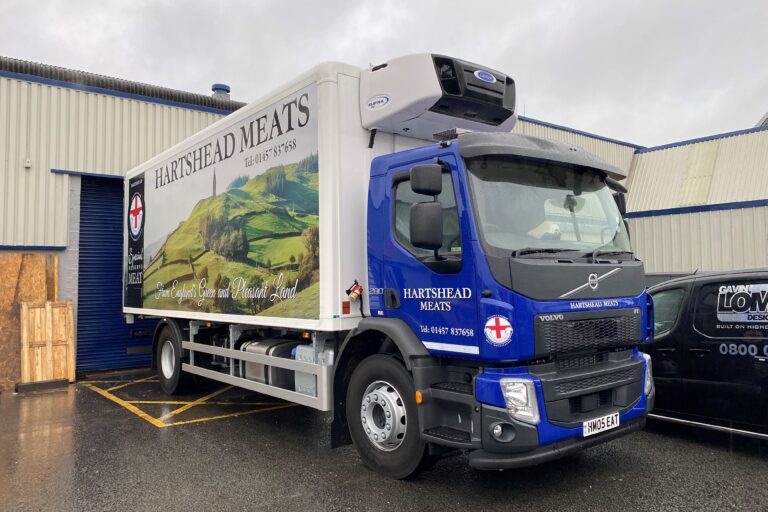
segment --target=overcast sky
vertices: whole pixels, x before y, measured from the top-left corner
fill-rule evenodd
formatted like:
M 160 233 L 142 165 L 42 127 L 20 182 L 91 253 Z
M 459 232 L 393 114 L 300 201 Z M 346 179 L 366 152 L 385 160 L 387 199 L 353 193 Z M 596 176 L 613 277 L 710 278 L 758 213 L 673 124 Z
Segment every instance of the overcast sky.
M 360 66 L 380 63 L 392 57 L 419 52 L 441 53 L 479 63 L 511 75 L 517 81 L 519 114 L 642 145 L 655 145 L 751 127 L 768 111 L 768 29 L 768 1 L 558 1 L 350 1 L 210 1 L 72 0 L 65 2 L 0 0 L 0 54 L 8 56 L 207 94 L 213 81 L 231 84 L 233 99 L 250 102 L 322 60 L 337 60 Z

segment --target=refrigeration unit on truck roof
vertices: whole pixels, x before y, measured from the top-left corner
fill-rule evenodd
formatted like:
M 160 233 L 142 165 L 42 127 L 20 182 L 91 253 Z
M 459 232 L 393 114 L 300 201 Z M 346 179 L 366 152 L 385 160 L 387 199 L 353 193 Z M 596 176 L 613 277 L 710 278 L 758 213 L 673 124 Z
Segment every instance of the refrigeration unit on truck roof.
M 414 473 L 426 460 L 456 450 L 467 452 L 471 466 L 486 469 L 512 468 L 546 461 L 642 428 L 654 397 L 649 358 L 637 350 L 653 336 L 652 303 L 645 292 L 642 263 L 633 255 L 622 213 L 622 171 L 572 145 L 509 133 L 516 119 L 514 80 L 494 69 L 439 55 L 421 54 L 394 59 L 366 70 L 339 63 L 323 63 L 274 92 L 228 116 L 127 173 L 125 185 L 124 314 L 160 317 L 152 349 L 161 387 L 168 393 L 181 393 L 189 376 L 205 377 L 332 413 L 332 446 L 354 442 L 366 466 L 398 479 Z M 439 134 L 471 131 L 446 140 Z
M 417 54 L 394 59 L 362 71 L 360 81 L 360 109 L 363 127 L 426 140 L 443 140 L 435 135 L 455 128 L 486 132 L 510 132 L 518 118 L 515 112 L 515 84 L 512 78 L 500 72 L 461 60 L 439 55 Z

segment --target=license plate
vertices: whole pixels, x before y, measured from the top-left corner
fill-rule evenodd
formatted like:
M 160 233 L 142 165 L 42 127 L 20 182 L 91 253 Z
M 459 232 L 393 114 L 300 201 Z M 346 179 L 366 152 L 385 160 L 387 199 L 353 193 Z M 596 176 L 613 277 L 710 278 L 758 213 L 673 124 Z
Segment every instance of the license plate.
M 619 418 L 619 412 L 605 416 L 596 418 L 583 422 L 583 436 L 586 437 L 605 431 L 613 429 L 619 426 L 620 421 Z

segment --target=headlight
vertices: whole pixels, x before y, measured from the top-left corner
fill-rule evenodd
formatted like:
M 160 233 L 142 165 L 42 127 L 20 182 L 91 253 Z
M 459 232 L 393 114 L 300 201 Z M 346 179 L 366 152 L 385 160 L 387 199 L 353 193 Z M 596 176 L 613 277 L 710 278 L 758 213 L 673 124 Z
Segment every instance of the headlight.
M 653 388 L 652 363 L 652 359 L 650 355 L 643 353 L 643 357 L 645 358 L 646 366 L 645 378 L 644 391 L 646 396 L 650 395 Z
M 538 424 L 540 420 L 534 382 L 526 379 L 510 378 L 502 378 L 500 382 L 501 389 L 504 396 L 508 412 L 511 418 L 524 422 L 532 424 Z

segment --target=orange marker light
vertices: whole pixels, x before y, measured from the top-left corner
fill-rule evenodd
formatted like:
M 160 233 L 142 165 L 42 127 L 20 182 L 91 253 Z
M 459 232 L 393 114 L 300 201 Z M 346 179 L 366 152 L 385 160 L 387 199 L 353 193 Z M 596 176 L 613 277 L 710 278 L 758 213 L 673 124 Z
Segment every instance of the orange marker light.
M 415 401 L 417 405 L 421 405 L 423 401 L 423 396 L 421 392 L 417 390 L 415 393 Z
M 311 337 L 311 333 L 308 331 L 304 331 L 302 334 L 302 339 L 310 339 Z

